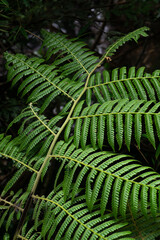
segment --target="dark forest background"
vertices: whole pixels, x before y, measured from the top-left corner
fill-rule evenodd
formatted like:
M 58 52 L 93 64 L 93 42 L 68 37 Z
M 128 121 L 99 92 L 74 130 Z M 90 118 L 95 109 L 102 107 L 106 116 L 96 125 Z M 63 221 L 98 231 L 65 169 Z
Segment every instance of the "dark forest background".
M 24 100 L 17 93 L 16 89 L 11 88 L 11 84 L 7 82 L 7 73 L 5 69 L 5 61 L 3 55 L 6 50 L 12 53 L 23 53 L 29 56 L 43 56 L 44 50 L 40 49 L 42 41 L 40 32 L 42 28 L 52 32 L 61 32 L 65 34 L 70 38 L 79 38 L 87 44 L 91 50 L 96 51 L 97 55 L 101 56 L 104 52 L 107 46 L 123 35 L 140 27 L 145 26 L 150 27 L 149 37 L 145 39 L 143 38 L 139 40 L 138 44 L 134 42 L 130 42 L 121 48 L 112 59 L 112 62 L 106 62 L 104 66 L 106 70 L 111 70 L 116 67 L 127 66 L 127 67 L 134 66 L 138 67 L 142 66 L 146 66 L 146 71 L 150 72 L 160 68 L 160 0 L 83 0 L 70 0 L 66 1 L 58 0 L 0 0 L 0 133 L 6 132 L 7 126 L 20 112 L 25 106 Z M 4 160 L 0 162 L 0 189 L 4 186 L 12 174 L 13 169 L 11 162 Z M 51 114 L 56 114 L 56 107 L 61 107 L 61 98 L 55 108 L 53 103 Z M 15 127 L 8 130 L 7 134 L 11 134 L 15 137 L 17 130 Z M 146 146 L 147 156 L 150 151 Z

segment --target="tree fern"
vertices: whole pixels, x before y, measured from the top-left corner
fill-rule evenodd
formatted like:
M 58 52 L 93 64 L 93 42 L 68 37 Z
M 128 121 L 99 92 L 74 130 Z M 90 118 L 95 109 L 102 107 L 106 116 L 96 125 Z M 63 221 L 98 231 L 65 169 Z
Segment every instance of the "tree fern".
M 15 54 L 5 53 L 6 65 L 8 72 L 8 81 L 12 82 L 12 86 L 18 87 L 18 93 L 30 104 L 9 124 L 8 129 L 18 125 L 19 129 L 15 138 L 4 134 L 0 134 L 0 157 L 13 162 L 14 173 L 2 191 L 0 199 L 0 209 L 2 213 L 0 223 L 4 233 L 10 232 L 10 225 L 17 226 L 13 238 L 11 233 L 11 239 L 47 239 L 66 240 L 73 239 L 77 240 L 96 239 L 120 240 L 139 239 L 156 240 L 160 235 L 159 223 L 160 191 L 160 176 L 142 153 L 144 144 L 151 145 L 157 159 L 159 155 L 160 125 L 160 71 L 156 70 L 151 74 L 147 73 L 144 67 L 118 68 L 108 71 L 98 72 L 98 68 L 116 52 L 116 50 L 126 42 L 133 39 L 137 42 L 140 36 L 146 37 L 148 28 L 144 27 L 124 36 L 107 48 L 106 52 L 100 59 L 81 42 L 77 39 L 70 39 L 62 34 L 52 33 L 42 30 L 43 41 L 42 48 L 45 47 L 46 55 L 44 59 L 35 57 L 29 58 L 21 54 Z M 46 110 L 54 107 L 61 97 L 65 105 L 55 116 L 51 113 L 49 118 Z M 146 167 L 139 155 L 131 156 L 135 147 L 148 163 Z

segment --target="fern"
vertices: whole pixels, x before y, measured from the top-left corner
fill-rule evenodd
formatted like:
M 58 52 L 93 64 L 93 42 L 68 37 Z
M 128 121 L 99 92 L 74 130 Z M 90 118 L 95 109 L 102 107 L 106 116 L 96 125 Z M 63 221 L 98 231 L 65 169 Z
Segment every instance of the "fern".
M 119 207 L 120 214 L 125 218 L 129 196 L 130 195 L 135 196 L 135 191 L 139 191 L 136 194 L 140 196 L 139 202 L 142 204 L 142 209 L 144 209 L 145 202 L 147 204 L 148 195 L 150 195 L 151 202 L 152 204 L 151 209 L 151 213 L 155 215 L 156 208 L 158 204 L 158 199 L 159 185 L 160 179 L 157 174 L 147 167 L 142 166 L 130 156 L 126 155 L 117 155 L 110 152 L 103 152 L 105 151 L 98 152 L 91 148 L 87 148 L 86 150 L 78 149 L 73 151 L 75 145 L 69 145 L 66 152 L 64 152 L 64 147 L 66 150 L 66 143 L 63 143 L 59 151 L 55 151 L 51 156 L 62 161 L 66 161 L 66 168 L 71 170 L 67 172 L 64 178 L 64 182 L 67 184 L 64 187 L 64 195 L 66 192 L 70 192 L 69 188 L 74 179 L 76 178 L 75 182 L 73 186 L 72 199 L 73 200 L 82 182 L 85 175 L 87 175 L 86 186 L 86 201 L 89 209 L 91 212 L 98 196 L 100 199 L 100 210 L 102 215 L 103 215 L 107 205 L 107 196 L 111 195 L 110 190 L 113 189 L 112 196 L 112 208 L 113 214 L 117 217 Z M 136 206 L 135 198 L 130 199 L 132 203 L 133 213 L 136 214 L 135 210 Z M 138 183 L 135 179 L 140 175 L 142 180 Z M 76 171 L 80 166 L 83 170 Z M 72 149 L 72 151 L 68 151 L 68 149 Z M 145 195 L 144 189 L 146 189 L 146 193 Z M 79 154 L 77 157 L 77 150 Z M 153 176 L 150 178 L 151 174 Z
M 23 76 L 28 77 L 19 85 L 18 93 L 22 92 L 22 97 L 29 93 L 28 102 L 36 102 L 44 98 L 46 98 L 41 107 L 41 112 L 43 112 L 50 103 L 57 95 L 63 94 L 70 100 L 75 101 L 81 89 L 82 83 L 76 83 L 72 81 L 68 78 L 64 78 L 63 75 L 58 76 L 58 71 L 55 65 L 48 66 L 47 64 L 42 64 L 43 60 L 33 57 L 35 58 L 28 59 L 22 55 L 19 54 L 15 55 L 11 55 L 10 53 L 6 53 L 5 56 L 7 59 L 7 63 L 6 68 L 9 70 L 8 79 L 9 82 L 13 78 L 12 85 L 13 86 L 18 82 L 19 82 Z M 14 64 L 11 68 L 10 65 L 12 63 Z
M 94 68 L 98 59 L 97 57 L 93 56 L 93 52 L 89 51 L 88 49 L 84 48 L 85 44 L 82 42 L 75 42 L 76 38 L 71 41 L 69 41 L 64 35 L 56 34 L 50 34 L 46 31 L 43 30 L 42 33 L 45 39 L 42 46 L 46 46 L 48 49 L 46 56 L 47 60 L 48 59 L 53 55 L 57 54 L 57 58 L 55 62 L 56 65 L 59 65 L 63 63 L 63 66 L 60 66 L 60 71 L 62 71 L 64 75 L 74 74 L 72 79 L 81 81 L 85 79 Z
M 78 148 L 80 143 L 83 149 L 86 147 L 87 138 L 90 138 L 90 141 L 93 147 L 99 146 L 101 150 L 107 139 L 110 146 L 111 144 L 112 149 L 115 150 L 115 137 L 120 149 L 123 142 L 123 137 L 124 135 L 124 140 L 129 150 L 130 150 L 131 140 L 134 138 L 140 148 L 140 143 L 142 135 L 142 121 L 144 121 L 144 126 L 146 135 L 148 139 L 155 148 L 155 137 L 154 135 L 159 132 L 160 115 L 159 111 L 160 103 L 154 103 L 153 101 L 135 100 L 131 100 L 125 99 L 119 100 L 117 99 L 108 101 L 102 104 L 93 104 L 91 107 L 83 108 L 83 102 L 79 102 L 76 107 L 71 118 L 70 119 L 66 128 L 64 136 L 66 141 L 67 141 L 69 137 L 72 130 L 72 125 L 76 124 L 75 125 L 74 132 L 74 143 Z M 154 122 L 158 122 L 155 126 L 155 134 L 153 128 Z
M 149 30 L 149 28 L 145 27 L 141 27 L 143 28 L 140 28 L 124 36 L 119 39 L 114 43 L 107 48 L 106 53 L 105 55 L 110 57 L 111 56 L 115 53 L 118 48 L 128 41 L 132 40 L 132 39 L 137 42 L 137 40 L 138 40 L 140 36 L 146 37 L 149 35 L 145 32 Z
M 117 239 L 123 237 L 120 239 L 126 239 L 126 235 L 128 236 L 130 232 L 128 231 L 120 231 L 115 234 L 115 229 L 121 230 L 128 223 L 113 220 L 112 214 L 107 214 L 103 216 L 103 220 L 99 215 L 98 206 L 95 206 L 94 210 L 90 213 L 86 205 L 85 200 L 85 196 L 76 197 L 74 205 L 70 200 L 64 203 L 63 193 L 57 191 L 56 198 L 59 196 L 59 199 L 55 199 L 54 195 L 50 200 L 50 197 L 46 198 L 34 196 L 35 199 L 39 199 L 43 201 L 44 209 L 44 215 L 45 213 L 44 220 L 46 217 L 46 221 L 43 222 L 42 229 L 42 235 L 44 238 L 48 232 L 48 239 L 54 236 L 54 239 L 59 239 L 63 237 L 63 239 L 84 239 L 89 237 L 92 239 L 99 239 L 97 238 L 106 239 L 113 239 Z M 51 214 L 54 214 L 52 227 L 47 225 L 49 224 L 47 220 L 51 218 Z M 56 232 L 57 227 L 60 223 L 62 227 Z M 47 210 L 45 210 L 45 204 Z M 128 240 L 132 238 L 127 238 Z M 47 231 L 44 230 L 47 229 Z
M 132 67 L 127 71 L 126 67 L 123 67 L 120 69 L 117 68 L 113 70 L 111 74 L 107 71 L 103 71 L 103 79 L 99 72 L 93 75 L 90 79 L 88 84 L 87 91 L 86 101 L 89 106 L 91 103 L 92 94 L 94 94 L 98 102 L 102 104 L 103 103 L 110 100 L 123 99 L 127 98 L 131 100 L 137 99 L 146 100 L 151 100 L 160 101 L 160 81 L 159 70 L 152 73 L 154 74 L 149 74 L 144 72 L 145 68 L 143 67 L 139 68 L 136 73 L 135 67 Z
M 85 44 L 77 39 L 69 39 L 64 34 L 52 33 L 42 30 L 43 42 L 42 47 L 46 48 L 46 55 L 44 59 L 35 57 L 29 58 L 21 54 L 14 55 L 6 52 L 5 56 L 8 73 L 8 81 L 12 82 L 12 86 L 18 87 L 18 94 L 25 98 L 29 105 L 9 124 L 8 129 L 18 125 L 19 129 L 15 138 L 4 134 L 0 134 L 0 156 L 8 161 L 12 161 L 15 171 L 3 190 L 0 199 L 0 210 L 2 214 L 0 222 L 0 227 L 5 227 L 6 233 L 10 231 L 10 225 L 17 226 L 12 239 L 54 239 L 58 240 L 81 239 L 106 239 L 110 240 L 114 239 L 121 240 L 137 239 L 156 240 L 160 235 L 159 223 L 160 193 L 160 175 L 152 168 L 150 162 L 146 167 L 138 155 L 132 156 L 135 146 L 142 155 L 143 144 L 150 144 L 157 159 L 159 155 L 160 125 L 160 71 L 156 70 L 151 74 L 145 72 L 144 66 L 138 69 L 134 67 L 128 68 L 124 67 L 114 69 L 110 72 L 105 70 L 101 73 L 97 69 L 102 65 L 104 60 L 112 56 L 118 48 L 128 41 L 133 40 L 137 41 L 140 36 L 146 37 L 148 28 L 144 27 L 124 36 L 110 46 L 100 60 L 87 48 Z M 55 116 L 48 118 L 45 113 L 58 102 L 60 96 L 66 105 Z M 20 182 L 26 176 L 24 183 Z M 16 217 L 17 221 L 13 221 Z

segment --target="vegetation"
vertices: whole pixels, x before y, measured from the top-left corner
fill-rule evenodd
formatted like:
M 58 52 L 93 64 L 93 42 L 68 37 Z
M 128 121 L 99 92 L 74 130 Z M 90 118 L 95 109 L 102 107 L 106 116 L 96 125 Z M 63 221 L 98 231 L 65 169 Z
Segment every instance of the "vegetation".
M 148 28 L 142 27 L 122 37 L 108 47 L 104 55 L 100 59 L 86 47 L 84 43 L 76 39 L 71 40 L 61 34 L 42 31 L 43 43 L 42 47 L 46 52 L 45 58 L 34 57 L 30 58 L 21 54 L 13 54 L 6 52 L 5 57 L 7 62 L 6 67 L 8 71 L 8 81 L 12 81 L 12 86 L 18 86 L 18 93 L 22 95 L 29 105 L 14 119 L 7 129 L 21 125 L 15 138 L 1 134 L 0 151 L 1 157 L 14 163 L 12 176 L 3 190 L 0 198 L 2 215 L 0 223 L 4 239 L 77 239 L 157 239 L 160 235 L 159 224 L 160 220 L 159 209 L 160 205 L 159 198 L 159 189 L 160 175 L 155 171 L 159 169 L 159 162 L 155 159 L 159 156 L 160 122 L 160 82 L 159 69 L 151 74 L 147 73 L 144 67 L 127 69 L 126 67 L 116 68 L 111 72 L 106 70 L 101 73 L 99 69 L 106 61 L 110 61 L 117 49 L 125 43 L 133 39 L 137 42 L 140 36 L 146 37 Z M 144 154 L 146 144 L 152 151 L 152 155 L 146 158 Z M 57 104 L 56 114 L 50 118 L 48 112 Z M 58 100 L 61 99 L 62 106 L 58 107 Z
M 146 65 L 147 71 L 152 72 L 159 67 L 159 29 L 160 29 L 159 22 L 160 13 L 159 0 L 108 0 L 107 2 L 104 0 L 74 0 L 66 1 L 58 0 L 46 1 L 26 0 L 0 0 L 0 75 L 1 79 L 0 88 L 0 99 L 1 103 L 0 120 L 0 132 L 5 132 L 6 127 L 13 119 L 25 106 L 25 102 L 17 97 L 15 88 L 10 89 L 10 85 L 6 81 L 6 75 L 4 55 L 5 50 L 11 53 L 22 53 L 28 56 L 43 56 L 38 50 L 41 44 L 40 35 L 41 28 L 47 29 L 52 32 L 60 32 L 65 33 L 71 38 L 77 37 L 86 42 L 90 49 L 94 50 L 99 57 L 101 57 L 108 45 L 116 41 L 117 38 L 125 34 L 143 26 L 147 26 L 151 28 L 150 37 L 144 41 L 140 41 L 138 46 L 134 43 L 126 44 L 121 51 L 117 53 L 113 61 L 104 65 L 107 70 L 111 70 L 118 66 L 134 66 L 138 67 Z M 9 133 L 16 135 L 15 129 L 10 129 Z M 3 173 L 5 180 L 7 180 L 4 171 Z M 0 165 L 1 170 L 4 165 Z

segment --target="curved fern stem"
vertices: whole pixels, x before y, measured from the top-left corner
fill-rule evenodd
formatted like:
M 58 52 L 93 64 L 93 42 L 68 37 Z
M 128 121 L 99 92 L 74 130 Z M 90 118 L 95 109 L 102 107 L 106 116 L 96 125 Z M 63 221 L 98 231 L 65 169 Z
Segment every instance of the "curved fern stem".
M 110 61 L 111 61 L 110 55 L 111 57 L 115 51 L 126 42 L 132 40 L 130 39 L 134 39 L 136 42 L 141 34 L 142 36 L 146 37 L 147 35 L 148 34 L 144 31 L 148 31 L 150 29 L 147 27 L 143 27 L 141 28 L 136 30 L 128 34 L 121 38 L 110 46 L 109 47 L 106 52 L 103 56 L 102 58 L 94 68 L 92 71 L 92 73 L 99 67 L 100 67 L 104 60 L 106 59 Z
M 132 80 L 138 81 L 136 80 L 140 77 L 129 77 L 127 78 L 115 80 L 113 80 L 109 82 L 100 83 L 92 86 L 88 86 L 87 89 L 90 89 L 106 85 L 110 85 L 114 83 L 125 82 Z M 142 78 L 141 76 L 141 81 L 149 79 L 153 79 L 157 77 L 153 76 L 143 76 Z M 157 78 L 159 77 L 158 75 Z
M 10 202 L 5 199 L 2 199 L 0 196 L 0 203 L 1 201 L 5 203 L 5 204 L 9 204 L 8 205 L 15 208 L 16 209 L 17 209 L 22 212 L 25 210 L 23 209 L 17 205 Z
M 99 62 L 94 65 L 93 69 L 89 72 L 77 58 L 75 55 L 74 58 L 81 66 L 85 71 L 87 75 L 87 77 L 85 85 L 83 89 L 79 95 L 77 99 L 74 98 L 67 93 L 61 88 L 57 86 L 53 83 L 45 76 L 40 72 L 32 67 L 33 66 L 27 66 L 31 69 L 46 80 L 58 90 L 73 101 L 73 104 L 68 115 L 66 119 L 59 130 L 57 134 L 53 134 L 54 138 L 50 146 L 47 154 L 41 167 L 37 173 L 37 175 L 33 186 L 27 202 L 23 212 L 20 220 L 15 234 L 13 240 L 16 240 L 18 236 L 22 237 L 19 234 L 23 225 L 25 218 L 33 198 L 35 198 L 43 200 L 48 201 L 55 204 L 68 214 L 69 216 L 73 218 L 73 216 L 64 208 L 56 202 L 53 201 L 46 198 L 40 197 L 34 195 L 36 190 L 43 171 L 43 170 L 48 163 L 51 158 L 51 153 L 60 135 L 68 123 L 71 118 L 71 116 L 77 104 L 87 89 L 88 84 L 90 77 L 94 72 L 102 63 L 107 57 L 112 56 L 115 51 L 124 43 L 129 40 L 133 39 L 136 41 L 139 37 L 141 35 L 145 36 L 148 35 L 144 32 L 149 29 L 144 27 L 144 28 L 139 29 L 125 36 L 111 46 L 107 51 Z M 100 238 L 105 239 L 107 239 L 95 232 L 87 226 L 79 221 L 78 219 L 73 219 L 76 221 L 81 224 L 87 229 L 98 236 Z M 73 56 L 73 53 L 68 49 L 67 49 L 69 53 Z M 20 60 L 22 62 L 27 65 L 27 63 Z
M 30 169 L 30 170 L 36 172 L 34 173 L 38 173 L 38 171 L 26 164 L 21 161 L 19 161 L 19 160 L 8 155 L 1 152 L 0 151 L 0 155 L 5 156 L 3 157 L 8 158 L 12 159 L 12 160 L 17 162 L 23 165 L 27 168 Z
M 143 240 L 146 238 L 143 237 L 139 228 L 137 225 L 136 220 L 135 220 L 133 215 L 129 204 L 128 203 L 128 208 L 131 215 L 131 218 L 134 226 L 137 232 L 138 232 L 141 239 Z
M 72 215 L 73 214 L 68 213 L 70 212 L 68 211 L 62 206 L 57 202 L 54 201 L 47 198 L 41 197 L 34 195 L 31 196 L 35 199 L 38 199 L 50 202 L 56 205 L 60 208 L 69 216 L 81 225 L 84 226 L 84 227 L 95 235 L 96 235 L 102 239 L 107 240 L 109 239 L 107 238 L 106 238 L 96 232 L 90 228 L 85 224 L 83 223 Z
M 55 137 L 52 143 L 51 144 L 45 159 L 40 169 L 37 174 L 32 190 L 30 196 L 34 195 L 35 192 L 37 188 L 42 172 L 44 168 L 50 159 L 52 157 L 50 156 L 53 149 L 61 133 L 66 126 L 78 102 L 84 93 L 86 91 L 89 79 L 94 70 L 93 68 L 93 70 L 88 76 L 83 90 L 77 99 L 75 100 L 67 117 L 59 131 L 55 136 Z M 21 230 L 24 221 L 29 207 L 32 200 L 30 197 L 29 202 L 26 206 L 19 222 L 19 224 L 15 233 L 13 240 L 16 240 L 18 235 Z
M 32 105 L 32 103 L 28 104 L 30 105 L 31 110 L 35 116 L 42 124 L 43 126 L 44 124 L 44 127 L 48 130 L 55 136 L 56 134 L 44 123 L 36 113 L 33 108 Z
M 138 185 L 146 187 L 146 184 L 144 183 L 142 183 L 134 181 L 134 178 L 133 180 L 127 179 L 124 177 L 122 177 L 108 171 L 106 171 L 100 168 L 92 166 L 89 164 L 87 164 L 83 162 L 72 158 L 67 156 L 55 155 L 50 155 L 50 157 L 65 159 L 78 163 L 80 165 L 82 165 L 88 168 L 90 168 L 96 171 L 107 174 L 108 175 L 112 176 L 121 180 L 124 180 L 131 183 L 138 184 Z M 151 188 L 153 188 L 159 191 L 160 189 L 159 187 L 154 187 L 156 186 L 147 185 Z
M 18 235 L 18 238 L 21 238 L 23 240 L 28 240 L 28 239 L 20 235 Z

